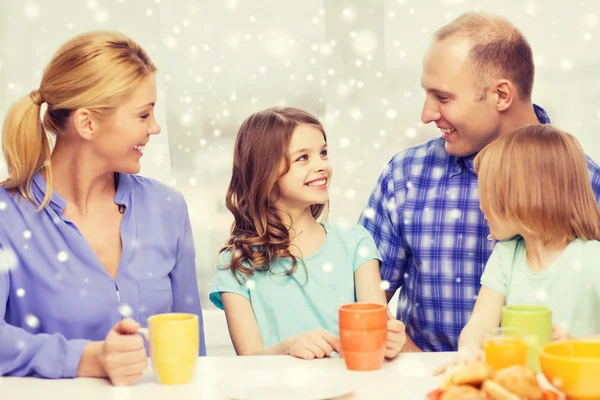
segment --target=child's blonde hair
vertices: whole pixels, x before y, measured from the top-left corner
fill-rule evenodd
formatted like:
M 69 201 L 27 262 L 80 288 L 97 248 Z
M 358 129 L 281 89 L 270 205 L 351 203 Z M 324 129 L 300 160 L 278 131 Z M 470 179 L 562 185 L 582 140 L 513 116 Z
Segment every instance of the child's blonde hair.
M 519 224 L 527 231 L 539 237 L 544 243 L 559 242 L 569 242 L 577 238 L 588 240 L 600 240 L 600 213 L 589 178 L 586 157 L 578 142 L 573 136 L 550 125 L 526 125 L 495 140 L 483 149 L 475 158 L 475 168 L 478 174 L 481 207 L 485 212 L 490 211 Z

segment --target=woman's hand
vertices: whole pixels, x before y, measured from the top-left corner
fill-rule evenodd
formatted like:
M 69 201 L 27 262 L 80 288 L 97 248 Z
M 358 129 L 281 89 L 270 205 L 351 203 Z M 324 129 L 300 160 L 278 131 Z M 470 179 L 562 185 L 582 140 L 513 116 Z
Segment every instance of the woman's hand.
M 129 317 L 118 322 L 107 335 L 101 346 L 99 353 L 99 360 L 107 376 L 113 385 L 130 385 L 136 383 L 142 378 L 143 372 L 147 367 L 148 361 L 143 338 L 136 334 L 141 325 Z

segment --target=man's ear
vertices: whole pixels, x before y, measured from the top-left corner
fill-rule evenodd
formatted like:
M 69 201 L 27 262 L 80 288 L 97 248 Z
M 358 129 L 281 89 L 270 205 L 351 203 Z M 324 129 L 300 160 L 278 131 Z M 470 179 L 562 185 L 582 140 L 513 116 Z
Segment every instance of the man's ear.
M 495 96 L 496 100 L 496 107 L 498 111 L 504 111 L 508 109 L 512 104 L 515 98 L 516 92 L 516 88 L 514 84 L 510 81 L 505 79 L 497 80 L 493 85 L 492 90 Z

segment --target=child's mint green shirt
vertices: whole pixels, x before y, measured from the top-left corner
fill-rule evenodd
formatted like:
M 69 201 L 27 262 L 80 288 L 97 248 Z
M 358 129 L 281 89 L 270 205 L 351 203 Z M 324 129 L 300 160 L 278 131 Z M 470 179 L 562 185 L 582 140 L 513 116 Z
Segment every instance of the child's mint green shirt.
M 507 305 L 528 304 L 536 304 L 548 306 L 552 311 L 553 323 L 562 325 L 573 336 L 600 334 L 600 242 L 577 239 L 571 242 L 557 260 L 547 270 L 540 272 L 532 272 L 527 265 L 524 239 L 516 239 L 497 243 L 482 275 L 481 284 L 505 296 Z
M 376 244 L 364 227 L 360 226 L 341 228 L 324 223 L 323 226 L 327 232 L 326 241 L 316 253 L 304 259 L 304 264 L 299 260 L 296 272 L 291 277 L 284 274 L 291 266 L 291 259 L 283 259 L 271 265 L 271 272 L 257 272 L 249 279 L 242 279 L 243 285 L 239 284 L 228 267 L 232 255 L 228 252 L 221 253 L 214 275 L 209 298 L 218 307 L 223 309 L 220 292 L 229 292 L 238 294 L 250 300 L 263 340 L 265 347 L 270 347 L 295 334 L 319 328 L 325 328 L 337 336 L 339 331 L 338 326 L 338 309 L 341 305 L 356 302 L 354 274 L 359 267 L 371 259 L 381 260 Z

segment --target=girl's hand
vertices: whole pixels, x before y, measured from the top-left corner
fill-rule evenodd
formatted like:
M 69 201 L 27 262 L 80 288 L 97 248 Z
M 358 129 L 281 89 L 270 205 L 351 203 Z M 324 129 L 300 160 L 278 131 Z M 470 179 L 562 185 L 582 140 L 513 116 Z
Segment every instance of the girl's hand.
M 558 324 L 553 324 L 552 329 L 551 340 L 554 341 L 563 341 L 572 340 L 573 338 L 564 328 L 562 325 Z
M 310 359 L 328 357 L 335 351 L 341 354 L 339 338 L 330 332 L 322 328 L 291 336 L 283 342 L 285 354 L 304 359 Z
M 441 367 L 434 371 L 433 375 L 435 376 L 443 374 L 449 371 L 451 371 L 476 361 L 484 359 L 484 353 L 482 349 L 478 346 L 469 346 L 458 349 L 458 355 L 455 359 L 448 363 L 441 366 Z
M 404 324 L 400 321 L 394 318 L 390 318 L 387 322 L 387 340 L 385 356 L 386 358 L 391 359 L 395 358 L 402 349 L 406 341 L 406 328 Z

